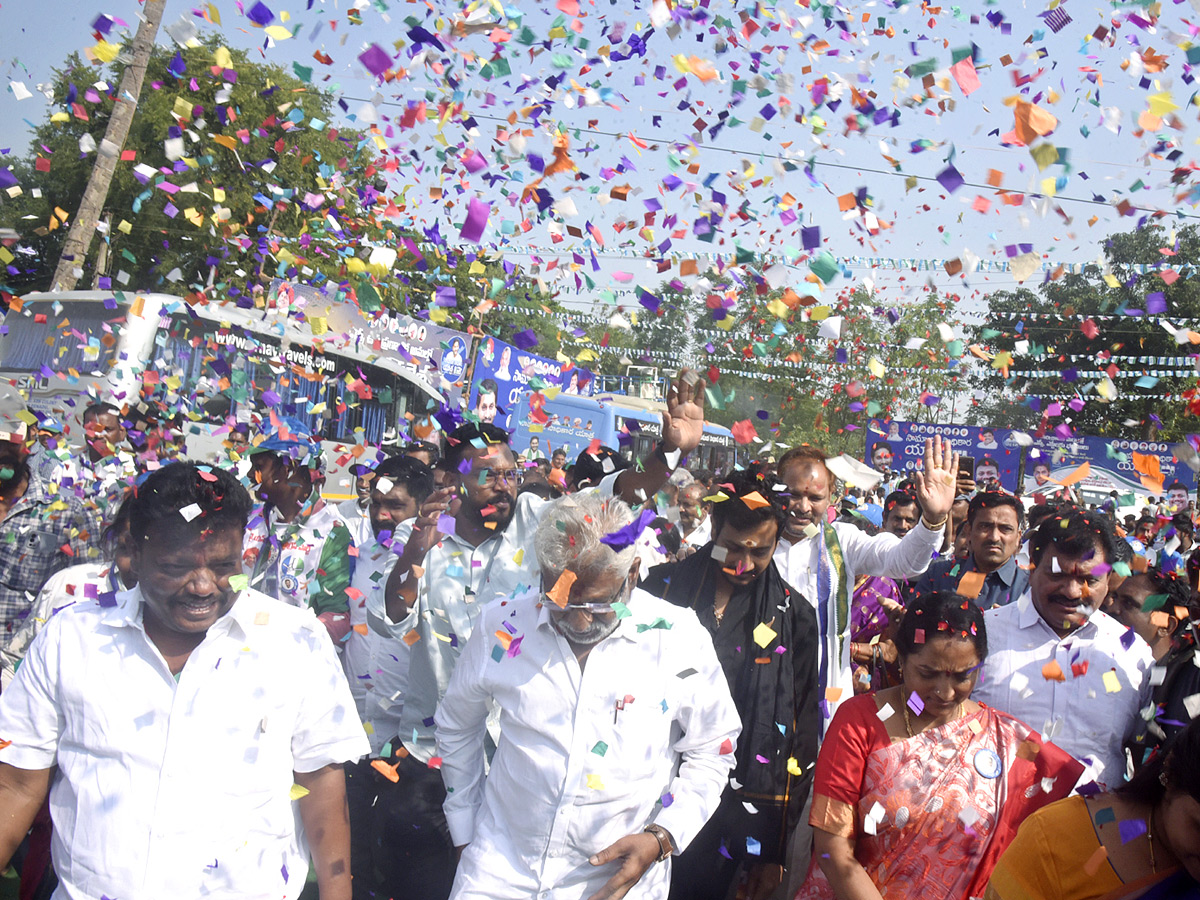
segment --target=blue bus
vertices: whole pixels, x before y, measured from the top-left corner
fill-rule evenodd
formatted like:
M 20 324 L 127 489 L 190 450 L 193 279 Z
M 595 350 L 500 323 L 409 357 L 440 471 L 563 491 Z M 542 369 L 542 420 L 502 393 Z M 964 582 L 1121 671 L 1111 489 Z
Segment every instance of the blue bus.
M 522 395 L 512 442 L 513 449 L 527 458 L 551 458 L 552 452 L 562 448 L 570 463 L 596 439 L 603 445 L 617 450 L 630 461 L 642 458 L 651 451 L 661 438 L 661 415 L 666 407 L 664 402 L 616 394 L 601 394 L 587 398 L 560 392 L 551 398 L 539 391 Z M 737 461 L 736 443 L 729 429 L 706 422 L 700 446 L 688 458 L 688 468 L 703 468 L 715 472 L 726 471 Z

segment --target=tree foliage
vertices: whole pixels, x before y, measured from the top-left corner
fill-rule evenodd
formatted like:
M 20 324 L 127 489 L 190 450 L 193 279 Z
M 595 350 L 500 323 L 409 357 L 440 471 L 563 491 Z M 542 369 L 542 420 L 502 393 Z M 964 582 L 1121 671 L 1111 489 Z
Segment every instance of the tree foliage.
M 1078 273 L 1061 273 L 1037 287 L 992 293 L 987 316 L 973 337 L 994 356 L 989 365 L 976 367 L 972 383 L 978 401 L 971 413 L 974 421 L 1000 423 L 1037 432 L 1066 426 L 1081 433 L 1113 437 L 1175 439 L 1196 428 L 1187 404 L 1178 401 L 1179 394 L 1196 388 L 1196 372 L 1190 362 L 1174 362 L 1193 353 L 1195 328 L 1178 328 L 1179 322 L 1200 319 L 1200 283 L 1192 269 L 1200 260 L 1200 231 L 1193 224 L 1177 230 L 1153 224 L 1132 232 L 1112 235 L 1104 244 L 1101 258 Z
M 131 131 L 105 205 L 108 253 L 99 283 L 115 290 L 203 291 L 210 299 L 263 302 L 260 293 L 274 276 L 331 288 L 371 312 L 383 306 L 511 340 L 520 331 L 533 330 L 541 355 L 555 356 L 561 347 L 555 317 L 563 308 L 520 270 L 498 259 L 454 248 L 435 225 L 425 229 L 406 216 L 403 199 L 390 194 L 388 178 L 402 163 L 379 155 L 376 134 L 333 126 L 334 97 L 311 84 L 311 71 L 297 64 L 291 73 L 225 48 L 212 37 L 201 46 L 180 50 L 155 47 Z M 30 152 L 12 166 L 21 191 L 0 204 L 0 223 L 23 236 L 4 287 L 15 293 L 48 289 L 70 219 L 77 208 L 114 104 L 125 56 L 98 70 L 73 54 L 55 73 L 50 89 L 59 106 L 36 128 Z M 94 243 L 80 288 L 93 286 L 101 242 Z
M 201 46 L 177 51 L 155 47 L 135 119 L 104 208 L 110 220 L 107 270 L 116 288 L 180 290 L 207 284 L 244 286 L 294 269 L 295 275 L 337 277 L 344 266 L 342 255 L 319 240 L 329 232 L 361 233 L 363 211 L 379 198 L 371 181 L 371 149 L 363 135 L 331 127 L 333 100 L 328 94 L 273 65 L 251 62 L 242 52 L 224 50 L 212 40 Z M 99 72 L 73 55 L 56 71 L 51 90 L 60 105 L 36 130 L 30 153 L 13 167 L 23 192 L 0 207 L 0 221 L 30 239 L 37 255 L 8 282 L 11 290 L 44 289 L 66 233 L 63 226 L 78 205 L 112 110 L 124 57 Z M 84 267 L 86 284 L 91 285 L 99 242 Z

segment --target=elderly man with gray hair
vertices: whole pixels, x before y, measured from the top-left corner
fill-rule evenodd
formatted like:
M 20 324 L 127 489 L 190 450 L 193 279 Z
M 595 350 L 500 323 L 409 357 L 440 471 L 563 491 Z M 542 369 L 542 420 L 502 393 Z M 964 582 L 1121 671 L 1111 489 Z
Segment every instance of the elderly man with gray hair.
M 582 493 L 556 501 L 543 518 L 534 539 L 541 572 L 541 589 L 499 598 L 486 607 L 456 667 L 436 716 L 436 733 L 447 797 L 444 807 L 451 835 L 461 855 L 451 900 L 543 897 L 570 900 L 621 898 L 636 886 L 636 896 L 666 900 L 670 876 L 670 855 L 682 852 L 716 809 L 734 763 L 735 741 L 742 727 L 709 636 L 691 610 L 677 607 L 635 588 L 640 568 L 634 541 L 647 516 L 637 518 L 623 501 Z M 491 703 L 500 709 L 501 736 L 485 780 L 486 719 Z

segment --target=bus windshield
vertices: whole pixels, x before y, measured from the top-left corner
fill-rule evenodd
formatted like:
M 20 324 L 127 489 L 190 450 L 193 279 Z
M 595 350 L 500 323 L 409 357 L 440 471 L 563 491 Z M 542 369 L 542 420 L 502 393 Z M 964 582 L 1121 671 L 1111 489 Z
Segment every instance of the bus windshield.
M 112 364 L 118 343 L 113 330 L 124 326 L 125 312 L 119 309 L 107 309 L 95 302 L 78 302 L 38 301 L 27 305 L 23 311 L 11 310 L 3 319 L 4 332 L 0 337 L 0 357 L 5 371 L 20 373 L 38 373 L 45 367 L 54 372 L 63 372 L 73 368 L 81 372 L 106 371 Z

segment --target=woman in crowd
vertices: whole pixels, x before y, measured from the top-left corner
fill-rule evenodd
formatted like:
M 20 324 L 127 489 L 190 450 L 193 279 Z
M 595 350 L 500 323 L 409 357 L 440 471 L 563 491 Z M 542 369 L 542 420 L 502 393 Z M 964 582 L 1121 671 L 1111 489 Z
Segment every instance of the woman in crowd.
M 1194 720 L 1166 750 L 1152 757 L 1127 784 L 1113 792 L 1088 797 L 1074 796 L 1053 804 L 1029 817 L 997 864 L 986 892 L 986 900 L 1181 900 L 1200 898 L 1200 722 Z
M 988 649 L 982 611 L 956 593 L 941 592 L 913 601 L 895 637 L 901 664 L 901 684 L 874 694 L 862 694 L 844 703 L 834 716 L 818 757 L 810 822 L 814 827 L 814 862 L 796 900 L 906 898 L 949 900 L 980 896 L 993 865 L 1027 814 L 1069 793 L 1084 767 L 1021 722 L 969 699 Z

